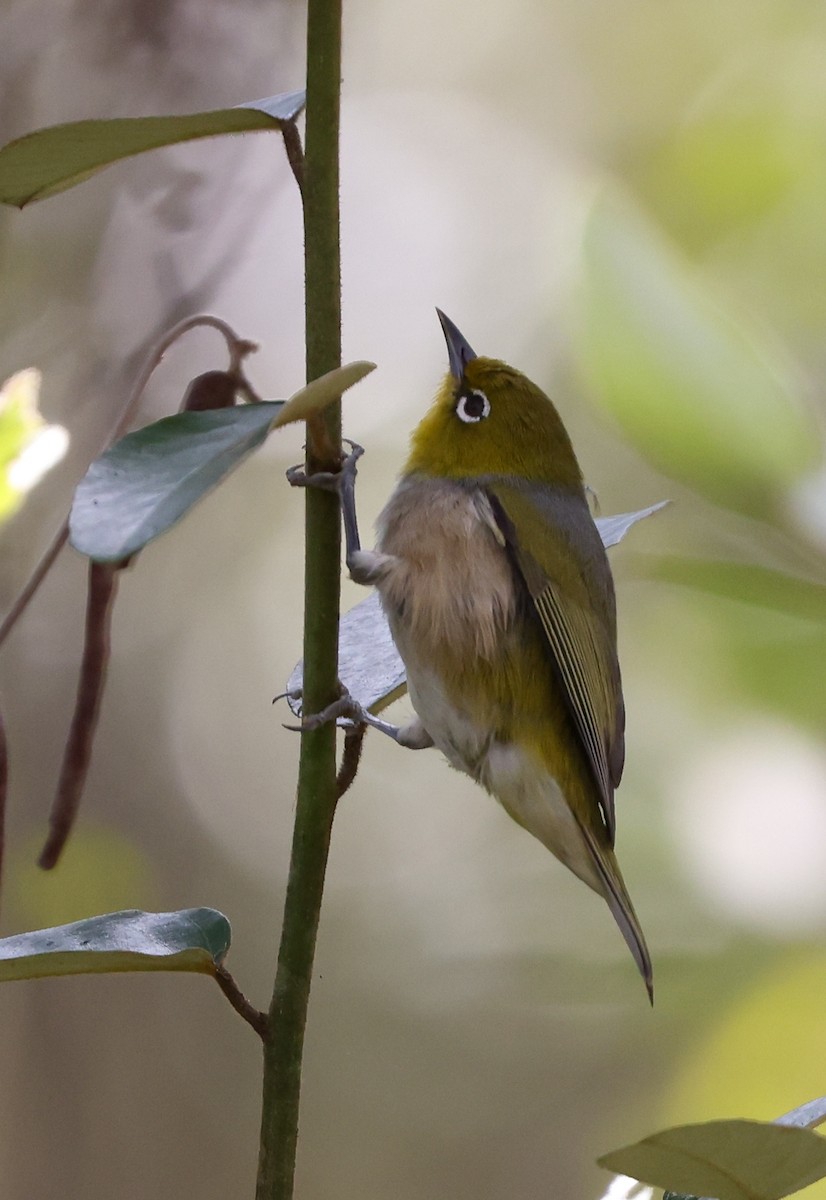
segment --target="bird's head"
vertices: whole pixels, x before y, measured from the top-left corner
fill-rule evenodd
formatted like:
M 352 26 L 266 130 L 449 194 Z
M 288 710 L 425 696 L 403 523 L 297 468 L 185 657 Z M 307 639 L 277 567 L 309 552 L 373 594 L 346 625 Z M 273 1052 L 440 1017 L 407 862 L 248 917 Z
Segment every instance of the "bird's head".
M 447 344 L 450 368 L 429 411 L 413 433 L 406 473 L 418 472 L 444 478 L 467 479 L 482 476 L 510 476 L 534 482 L 581 488 L 583 479 L 568 436 L 555 407 L 545 394 L 522 373 L 495 359 L 477 356 L 453 322 L 437 309 Z

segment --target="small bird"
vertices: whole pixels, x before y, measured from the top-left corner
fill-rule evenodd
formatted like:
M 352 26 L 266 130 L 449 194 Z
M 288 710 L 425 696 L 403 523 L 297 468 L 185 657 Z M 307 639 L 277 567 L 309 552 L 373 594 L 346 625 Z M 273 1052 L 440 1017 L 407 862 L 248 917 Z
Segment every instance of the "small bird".
M 567 432 L 551 400 L 523 374 L 498 360 L 477 356 L 452 321 L 437 309 L 447 344 L 450 369 L 431 407 L 413 434 L 410 454 L 398 484 L 378 520 L 376 551 L 360 549 L 352 486 L 341 488 L 348 564 L 355 581 L 376 586 L 406 672 L 415 718 L 400 730 L 366 714 L 367 720 L 410 748 L 438 747 L 453 767 L 469 775 L 497 799 L 511 816 L 607 902 L 653 999 L 652 966 L 646 943 L 616 859 L 614 794 L 623 770 L 625 717 L 617 652 L 615 592 L 606 553 L 588 506 L 582 475 Z

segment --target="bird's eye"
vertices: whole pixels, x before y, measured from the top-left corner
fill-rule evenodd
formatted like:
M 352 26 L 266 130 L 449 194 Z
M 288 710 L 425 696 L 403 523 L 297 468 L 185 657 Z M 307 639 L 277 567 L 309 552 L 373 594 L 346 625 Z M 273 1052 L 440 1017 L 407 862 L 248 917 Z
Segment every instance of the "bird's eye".
M 460 395 L 456 405 L 455 412 L 464 423 L 476 423 L 488 417 L 490 410 L 490 404 L 486 395 L 482 391 L 474 390 Z

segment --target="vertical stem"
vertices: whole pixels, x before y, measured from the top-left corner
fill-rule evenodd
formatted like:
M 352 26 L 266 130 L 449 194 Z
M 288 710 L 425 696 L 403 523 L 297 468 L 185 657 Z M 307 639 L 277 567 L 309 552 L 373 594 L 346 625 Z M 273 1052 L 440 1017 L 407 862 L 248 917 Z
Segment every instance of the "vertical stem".
M 293 1194 L 303 1045 L 313 961 L 336 796 L 336 731 L 333 723 L 302 734 L 295 824 L 278 963 L 265 1042 L 262 1127 L 256 1200 L 290 1200 Z M 341 364 L 338 142 L 341 62 L 341 0 L 308 0 L 307 87 L 304 182 L 306 365 L 308 382 Z M 338 497 L 311 487 L 306 492 L 305 609 L 303 707 L 305 714 L 321 710 L 337 697 L 337 648 L 340 578 L 340 525 Z M 307 471 L 338 469 L 341 449 L 340 405 L 335 404 L 307 428 Z

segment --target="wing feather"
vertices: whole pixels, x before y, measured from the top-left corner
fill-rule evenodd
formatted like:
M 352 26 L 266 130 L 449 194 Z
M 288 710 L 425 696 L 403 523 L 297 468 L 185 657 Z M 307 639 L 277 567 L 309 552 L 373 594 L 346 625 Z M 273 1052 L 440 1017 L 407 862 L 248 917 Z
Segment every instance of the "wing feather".
M 562 495 L 551 489 L 497 482 L 488 486 L 492 507 L 535 608 L 564 688 L 567 701 L 597 786 L 602 814 L 611 845 L 615 834 L 614 790 L 621 776 L 624 757 L 624 711 L 616 646 L 613 586 L 604 550 L 584 500 L 572 494 Z

